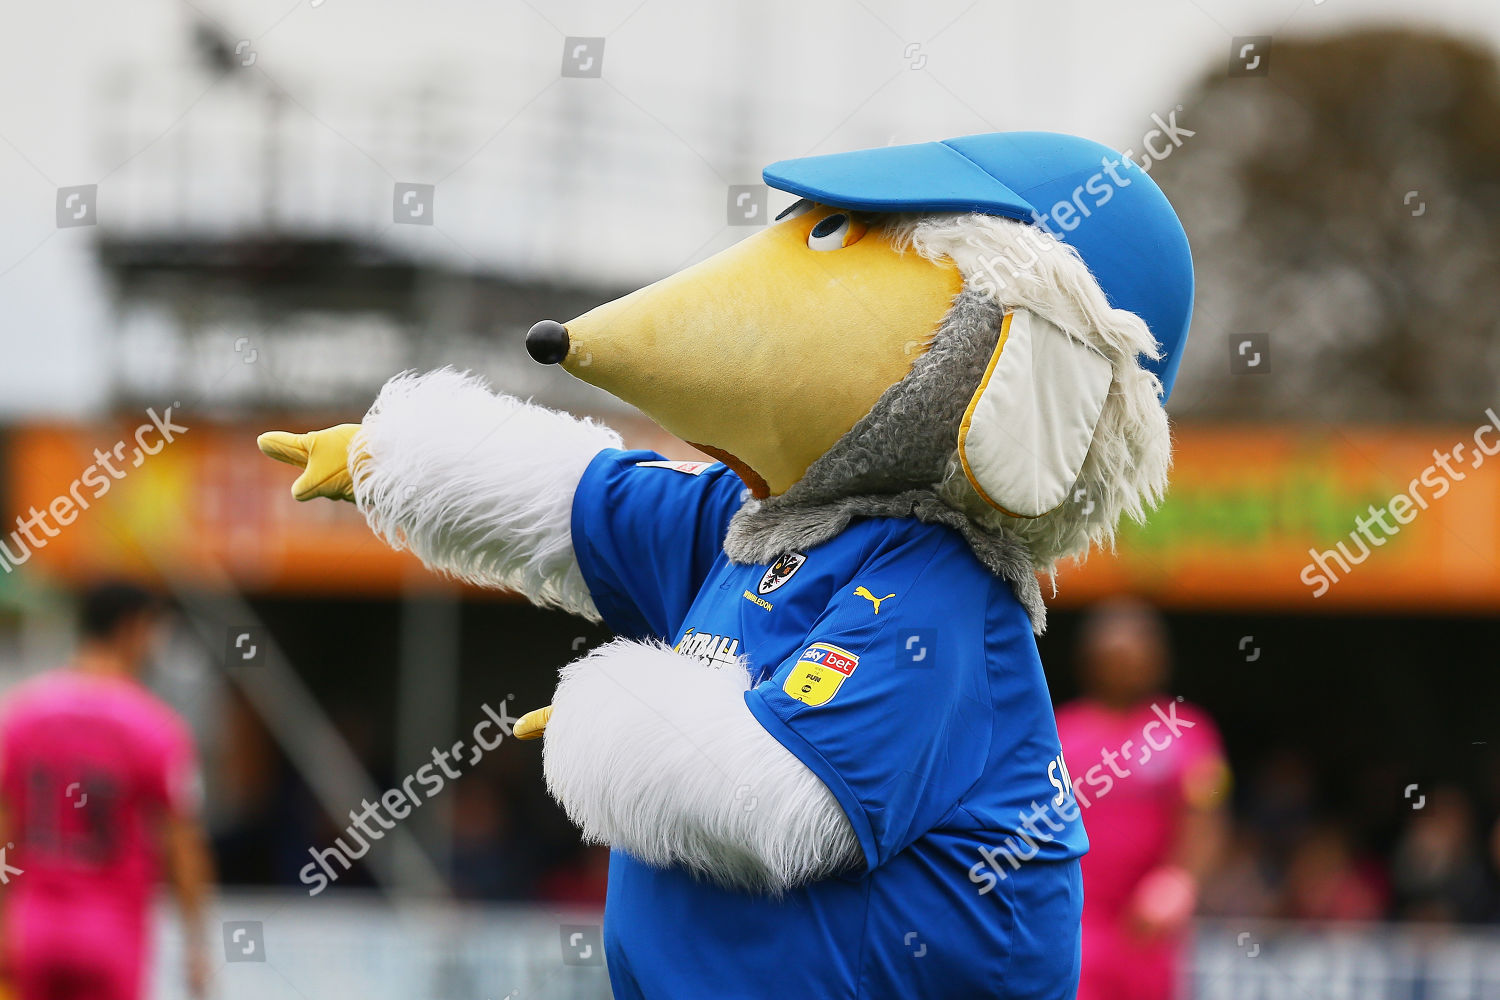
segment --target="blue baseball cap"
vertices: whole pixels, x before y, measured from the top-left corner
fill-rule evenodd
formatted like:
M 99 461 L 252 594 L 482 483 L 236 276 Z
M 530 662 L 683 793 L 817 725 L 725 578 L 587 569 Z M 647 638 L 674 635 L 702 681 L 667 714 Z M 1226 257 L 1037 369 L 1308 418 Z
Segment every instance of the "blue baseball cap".
M 876 148 L 780 161 L 767 166 L 762 175 L 769 186 L 832 206 L 871 212 L 973 212 L 1007 217 L 1039 225 L 1076 249 L 1113 306 L 1139 315 L 1160 345 L 1162 358 L 1143 361 L 1161 380 L 1163 403 L 1170 394 L 1188 334 L 1194 290 L 1193 268 L 1186 234 L 1168 200 L 1146 171 L 1108 146 L 1076 136 L 1042 132 L 1010 132 L 966 136 L 938 142 Z

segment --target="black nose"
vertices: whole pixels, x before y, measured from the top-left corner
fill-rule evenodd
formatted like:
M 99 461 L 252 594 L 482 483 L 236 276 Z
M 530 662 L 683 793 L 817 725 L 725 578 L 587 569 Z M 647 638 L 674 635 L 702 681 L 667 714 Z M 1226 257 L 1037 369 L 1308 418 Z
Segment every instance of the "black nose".
M 535 361 L 548 365 L 559 364 L 569 353 L 569 338 L 567 330 L 562 324 L 552 320 L 543 320 L 531 327 L 525 339 L 525 345 L 528 352 Z

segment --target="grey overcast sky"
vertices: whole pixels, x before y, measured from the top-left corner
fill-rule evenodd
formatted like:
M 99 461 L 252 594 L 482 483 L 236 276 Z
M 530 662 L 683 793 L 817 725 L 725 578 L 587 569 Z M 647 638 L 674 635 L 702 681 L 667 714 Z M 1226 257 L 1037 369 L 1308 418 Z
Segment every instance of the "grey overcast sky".
M 1500 39 L 1500 4 L 1484 0 L 1143 0 L 1127 3 L 1057 0 L 1044 4 L 974 0 L 821 0 L 715 3 L 699 0 L 299 0 L 136 0 L 119 4 L 59 0 L 9 5 L 0 44 L 0 250 L 0 415 L 87 415 L 100 407 L 110 320 L 90 244 L 99 231 L 241 230 L 263 218 L 268 96 L 281 94 L 274 188 L 279 226 L 363 234 L 404 252 L 453 264 L 621 283 L 644 282 L 724 247 L 750 230 L 725 225 L 726 186 L 757 181 L 759 166 L 778 158 L 984 131 L 1032 128 L 1077 132 L 1123 147 L 1139 143 L 1153 113 L 1170 113 L 1204 71 L 1227 62 L 1234 35 L 1321 35 L 1370 24 L 1433 27 L 1494 44 Z M 395 182 L 436 183 L 436 226 L 390 226 L 391 196 Z M 57 187 L 99 184 L 98 227 L 56 228 Z M 560 78 L 564 39 L 604 37 L 600 78 Z M 201 21 L 234 47 L 234 70 L 217 75 L 198 61 L 187 39 Z

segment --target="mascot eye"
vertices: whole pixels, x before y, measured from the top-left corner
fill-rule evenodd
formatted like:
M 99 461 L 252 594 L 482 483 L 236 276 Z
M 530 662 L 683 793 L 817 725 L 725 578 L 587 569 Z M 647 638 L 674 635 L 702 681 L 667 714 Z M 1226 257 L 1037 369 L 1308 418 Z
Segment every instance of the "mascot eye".
M 829 251 L 843 248 L 846 244 L 846 239 L 851 227 L 851 217 L 845 213 L 835 213 L 824 218 L 814 225 L 809 234 L 807 242 L 810 249 L 822 251 Z
M 814 206 L 814 202 L 806 198 L 802 198 L 790 205 L 780 213 L 776 217 L 774 221 L 778 222 L 800 216 L 811 210 Z

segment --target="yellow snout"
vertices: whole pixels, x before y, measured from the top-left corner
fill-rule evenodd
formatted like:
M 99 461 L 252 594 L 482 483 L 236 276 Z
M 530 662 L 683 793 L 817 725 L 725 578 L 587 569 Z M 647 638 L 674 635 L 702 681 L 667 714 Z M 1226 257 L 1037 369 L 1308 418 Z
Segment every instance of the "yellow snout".
M 538 324 L 527 342 L 537 360 L 560 363 L 568 372 L 640 408 L 665 429 L 730 464 L 758 496 L 782 494 L 872 407 L 883 391 L 909 373 L 961 288 L 962 278 L 950 261 L 933 262 L 912 251 L 901 252 L 866 218 L 822 205 L 814 205 L 702 262 L 563 324 Z

